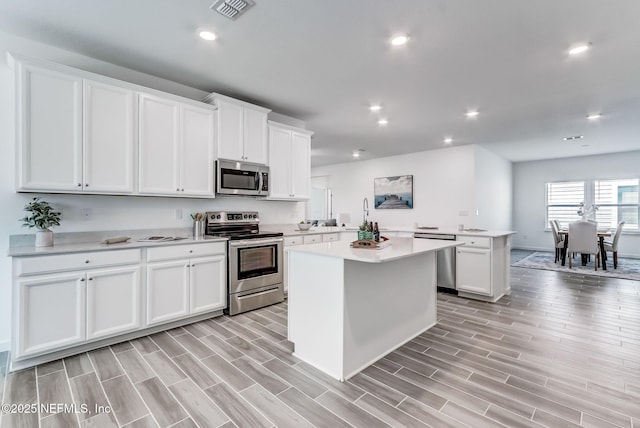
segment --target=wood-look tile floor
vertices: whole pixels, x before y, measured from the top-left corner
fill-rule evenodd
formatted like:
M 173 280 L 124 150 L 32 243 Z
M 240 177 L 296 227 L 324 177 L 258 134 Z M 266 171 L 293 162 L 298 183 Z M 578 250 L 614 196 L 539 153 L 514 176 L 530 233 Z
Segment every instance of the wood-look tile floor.
M 478 427 L 491 426 L 526 427 L 619 427 L 640 428 L 640 284 L 636 282 L 512 267 L 512 293 L 494 305 L 442 294 L 438 298 L 438 325 L 394 351 L 345 383 L 336 382 L 292 356 L 286 337 L 287 303 L 230 318 L 221 317 L 5 375 L 6 355 L 0 357 L 0 386 L 4 385 L 3 403 L 74 403 L 87 405 L 92 413 L 51 413 L 4 415 L 0 420 L 1 427 L 233 427 L 297 427 L 386 426 Z M 94 413 L 95 406 L 111 406 L 113 413 Z

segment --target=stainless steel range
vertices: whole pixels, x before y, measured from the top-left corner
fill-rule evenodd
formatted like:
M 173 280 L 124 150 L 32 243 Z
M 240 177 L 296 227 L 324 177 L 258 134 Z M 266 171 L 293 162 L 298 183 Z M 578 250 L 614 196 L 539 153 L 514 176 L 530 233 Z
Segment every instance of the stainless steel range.
M 232 315 L 248 311 L 280 302 L 284 300 L 283 279 L 283 233 L 259 231 L 259 214 L 255 212 L 206 212 L 206 235 L 228 238 L 227 264 L 228 280 L 228 308 L 225 312 Z

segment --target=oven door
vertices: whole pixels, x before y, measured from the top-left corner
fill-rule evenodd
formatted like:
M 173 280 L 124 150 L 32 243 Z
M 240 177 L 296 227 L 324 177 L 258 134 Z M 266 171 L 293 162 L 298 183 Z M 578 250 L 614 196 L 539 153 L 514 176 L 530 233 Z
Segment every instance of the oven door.
M 240 195 L 259 196 L 267 196 L 268 192 L 263 192 L 264 184 L 264 179 L 268 172 L 268 166 L 231 161 L 217 160 L 216 177 L 216 192 L 219 194 Z
M 229 295 L 271 285 L 281 284 L 283 280 L 283 238 L 268 238 L 264 239 L 253 239 L 234 241 L 229 241 Z

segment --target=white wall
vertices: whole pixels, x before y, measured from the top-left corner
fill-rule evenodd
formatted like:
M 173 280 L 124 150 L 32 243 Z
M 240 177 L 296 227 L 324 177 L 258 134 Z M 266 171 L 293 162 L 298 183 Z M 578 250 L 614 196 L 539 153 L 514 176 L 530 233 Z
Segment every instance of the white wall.
M 333 193 L 333 213 L 350 213 L 351 223 L 356 224 L 362 221 L 364 196 L 368 198 L 370 210 L 370 220 L 379 222 L 381 226 L 411 226 L 415 223 L 422 225 L 452 226 L 462 223 L 470 227 L 483 227 L 503 230 L 510 228 L 511 209 L 509 184 L 511 171 L 509 162 L 475 146 L 462 146 L 362 161 L 312 168 L 312 177 L 327 176 Z M 374 178 L 413 174 L 414 186 L 414 209 L 374 209 Z M 481 188 L 490 187 L 493 180 L 507 195 L 498 204 L 484 203 L 476 206 L 476 166 L 481 170 Z M 480 216 L 475 215 L 476 209 L 480 212 Z M 477 160 L 476 153 L 481 153 Z M 492 174 L 486 171 L 493 169 Z
M 552 239 L 551 232 L 545 232 L 545 183 L 552 181 L 561 181 L 618 178 L 632 178 L 640 176 L 640 151 L 613 154 L 515 163 L 513 167 L 514 196 L 513 207 L 514 226 L 518 233 L 513 238 L 512 244 L 514 248 L 535 249 L 551 251 L 552 247 Z M 619 251 L 622 256 L 628 255 L 640 257 L 640 234 L 627 234 L 623 233 L 619 245 Z
M 253 199 L 237 198 L 218 198 L 214 200 L 142 197 L 76 195 L 41 195 L 64 213 L 62 225 L 53 231 L 62 232 L 190 227 L 191 221 L 188 213 L 210 210 L 258 210 L 264 224 L 297 223 L 305 215 L 305 204 L 298 202 L 257 201 Z M 28 229 L 21 228 L 19 220 L 23 214 L 23 207 L 34 194 L 17 194 L 14 190 L 15 131 L 14 92 L 13 71 L 7 67 L 5 51 L 9 51 L 52 61 L 194 99 L 200 99 L 205 96 L 206 92 L 191 88 L 49 46 L 23 39 L 0 32 L 0 132 L 0 214 L 0 251 L 5 252 L 9 245 L 9 235 L 29 233 Z M 11 293 L 11 260 L 7 257 L 0 257 L 0 352 L 7 347 L 10 339 Z M 89 221 L 82 219 L 82 210 L 86 208 L 92 209 L 92 217 Z M 184 211 L 182 219 L 176 219 L 176 210 Z M 282 121 L 284 116 L 277 116 Z
M 478 212 L 477 223 L 486 229 L 501 230 L 509 230 L 513 227 L 511 223 L 512 203 L 512 163 L 488 150 L 480 146 L 475 146 L 475 205 Z

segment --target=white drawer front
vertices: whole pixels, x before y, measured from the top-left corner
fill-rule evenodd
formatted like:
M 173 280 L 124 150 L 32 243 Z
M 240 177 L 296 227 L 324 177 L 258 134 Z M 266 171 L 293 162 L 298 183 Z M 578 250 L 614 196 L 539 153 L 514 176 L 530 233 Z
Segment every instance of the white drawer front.
M 50 272 L 59 272 L 73 270 L 83 270 L 96 268 L 100 267 L 140 263 L 141 255 L 140 249 L 128 249 L 130 250 L 108 251 L 102 251 L 44 256 L 25 257 L 17 259 L 17 275 L 22 276 Z
M 147 261 L 156 261 L 173 259 L 186 258 L 220 254 L 226 254 L 226 242 L 216 242 L 216 243 L 181 245 L 176 245 L 148 248 L 147 251 Z
M 303 244 L 303 237 L 301 236 L 298 236 L 294 237 L 285 237 L 284 240 L 284 246 L 293 246 Z
M 457 239 L 459 241 L 465 242 L 465 246 L 469 247 L 484 248 L 491 248 L 491 238 L 485 237 L 462 236 L 458 236 Z
M 330 233 L 328 234 L 323 234 L 322 237 L 322 241 L 325 242 L 338 241 L 339 239 L 339 234 L 337 233 Z
M 304 236 L 303 243 L 306 244 L 317 243 L 322 242 L 322 235 L 306 235 L 308 236 Z

